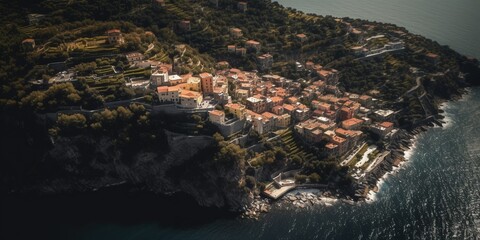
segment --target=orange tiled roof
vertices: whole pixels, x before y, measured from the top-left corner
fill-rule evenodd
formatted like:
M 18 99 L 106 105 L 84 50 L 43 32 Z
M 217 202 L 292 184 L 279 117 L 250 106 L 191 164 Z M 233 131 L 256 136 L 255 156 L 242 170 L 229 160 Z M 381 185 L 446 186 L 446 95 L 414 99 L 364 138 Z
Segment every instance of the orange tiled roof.
M 200 73 L 199 76 L 202 78 L 207 78 L 212 77 L 212 74 L 205 72 L 204 73 Z
M 383 122 L 379 124 L 381 127 L 388 128 L 393 127 L 394 124 L 391 122 Z
M 194 99 L 200 97 L 201 95 L 200 93 L 193 91 L 185 90 L 181 92 L 180 97 L 191 99 Z
M 351 119 L 346 120 L 342 122 L 343 125 L 348 126 L 352 126 L 354 125 L 363 123 L 364 121 L 360 119 L 355 118 L 351 118 Z
M 108 34 L 116 33 L 120 33 L 122 32 L 118 29 L 110 29 L 112 30 L 108 30 L 107 33 Z
M 157 92 L 161 93 L 166 92 L 168 92 L 168 87 L 166 86 L 159 86 L 161 87 L 157 87 Z
M 222 111 L 218 110 L 213 110 L 208 113 L 216 116 L 222 116 L 226 114 Z

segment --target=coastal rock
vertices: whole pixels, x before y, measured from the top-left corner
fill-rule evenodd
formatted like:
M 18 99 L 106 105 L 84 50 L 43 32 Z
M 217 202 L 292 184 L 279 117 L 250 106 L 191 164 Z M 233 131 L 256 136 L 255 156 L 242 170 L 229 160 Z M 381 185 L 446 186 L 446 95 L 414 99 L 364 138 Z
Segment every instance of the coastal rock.
M 295 201 L 298 199 L 294 196 L 290 195 L 289 197 L 288 195 L 288 199 L 291 201 Z
M 107 137 L 96 138 L 82 135 L 68 138 L 58 138 L 53 146 L 43 158 L 43 169 L 49 169 L 48 174 L 40 169 L 37 175 L 38 180 L 18 191 L 60 193 L 64 192 L 91 191 L 114 185 L 121 182 L 133 187 L 133 191 L 145 191 L 168 195 L 180 192 L 186 193 L 195 199 L 200 206 L 224 208 L 234 211 L 240 211 L 253 200 L 253 196 L 244 190 L 240 183 L 244 181 L 245 164 L 237 163 L 228 166 L 215 163 L 208 159 L 200 159 L 196 156 L 203 150 L 214 144 L 213 138 L 205 136 L 189 136 L 167 132 L 168 142 L 168 151 L 160 151 L 139 149 L 135 154 L 127 153 L 116 147 L 113 140 Z

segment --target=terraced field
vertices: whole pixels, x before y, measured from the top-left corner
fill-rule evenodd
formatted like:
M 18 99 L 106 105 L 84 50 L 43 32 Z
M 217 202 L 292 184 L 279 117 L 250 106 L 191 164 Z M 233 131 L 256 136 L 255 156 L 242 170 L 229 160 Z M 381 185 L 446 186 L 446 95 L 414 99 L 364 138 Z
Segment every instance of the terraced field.
M 297 155 L 306 161 L 314 161 L 319 159 L 314 155 L 314 154 L 303 147 L 301 143 L 298 143 L 293 134 L 293 133 L 292 129 L 290 129 L 281 134 L 281 140 L 285 147 L 288 156 L 290 157 L 294 155 Z

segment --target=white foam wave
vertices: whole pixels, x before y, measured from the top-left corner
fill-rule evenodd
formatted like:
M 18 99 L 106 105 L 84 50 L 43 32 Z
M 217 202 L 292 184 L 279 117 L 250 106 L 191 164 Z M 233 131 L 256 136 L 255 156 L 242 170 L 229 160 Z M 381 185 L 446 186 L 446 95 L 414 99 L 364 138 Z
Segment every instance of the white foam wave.
M 416 149 L 418 142 L 419 134 L 415 135 L 413 139 L 411 140 L 412 144 L 409 148 L 408 150 L 404 151 L 404 155 L 405 161 L 411 160 L 410 159 L 411 157 L 414 153 Z
M 415 152 L 417 146 L 419 135 L 415 135 L 413 139 L 410 141 L 412 141 L 412 145 L 410 146 L 408 150 L 404 151 L 404 156 L 405 160 L 401 162 L 400 163 L 398 167 L 394 167 L 393 166 L 392 171 L 388 172 L 385 174 L 378 180 L 376 185 L 377 191 L 370 190 L 367 196 L 366 201 L 368 203 L 372 203 L 376 201 L 378 199 L 377 194 L 378 193 L 382 190 L 382 186 L 384 186 L 386 180 L 390 175 L 394 175 L 400 171 L 400 170 L 405 169 L 408 164 L 409 163 L 412 156 Z
M 467 101 L 471 98 L 472 94 L 471 95 L 472 91 L 472 88 L 467 88 L 466 87 L 465 92 L 460 99 L 457 100 L 460 101 Z
M 441 114 L 444 118 L 441 120 L 443 123 L 443 128 L 446 129 L 452 126 L 454 122 L 453 118 L 451 116 L 448 112 L 451 106 L 451 102 L 442 102 L 444 103 L 440 104 L 439 109 L 443 110 L 443 113 Z M 439 126 L 434 126 L 437 127 Z

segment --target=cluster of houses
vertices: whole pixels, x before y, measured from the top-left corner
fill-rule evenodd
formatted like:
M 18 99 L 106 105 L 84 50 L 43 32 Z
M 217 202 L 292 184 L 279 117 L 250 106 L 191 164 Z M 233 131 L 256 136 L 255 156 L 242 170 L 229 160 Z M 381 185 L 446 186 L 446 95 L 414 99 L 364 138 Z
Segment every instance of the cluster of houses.
M 306 62 L 305 67 L 314 73 L 314 80 L 310 81 L 307 87 L 302 87 L 299 81 L 293 81 L 277 75 L 267 75 L 259 76 L 253 72 L 247 72 L 236 69 L 221 70 L 216 72 L 217 77 L 225 79 L 233 87 L 231 99 L 223 104 L 223 110 L 215 110 L 209 111 L 209 120 L 219 127 L 226 126 L 227 122 L 238 121 L 244 121 L 251 123 L 244 125 L 250 127 L 261 135 L 281 129 L 292 127 L 297 135 L 302 137 L 308 144 L 326 143 L 325 148 L 330 157 L 342 157 L 357 146 L 362 139 L 366 130 L 370 131 L 382 138 L 387 137 L 394 129 L 394 111 L 378 109 L 378 100 L 368 95 L 361 95 L 350 93 L 342 93 L 337 87 L 339 79 L 339 72 L 334 69 L 328 69 L 311 62 Z
M 205 108 L 204 107 L 209 104 L 203 100 L 205 97 L 211 98 L 219 103 L 227 103 L 231 100 L 228 93 L 228 82 L 226 77 L 221 75 L 213 75 L 207 72 L 201 73 L 197 76 L 193 76 L 192 74 L 178 75 L 172 73 L 172 69 L 167 67 L 159 67 L 151 76 L 150 81 L 150 85 L 157 89 L 158 97 L 160 103 L 172 103 L 182 108 L 197 109 Z

